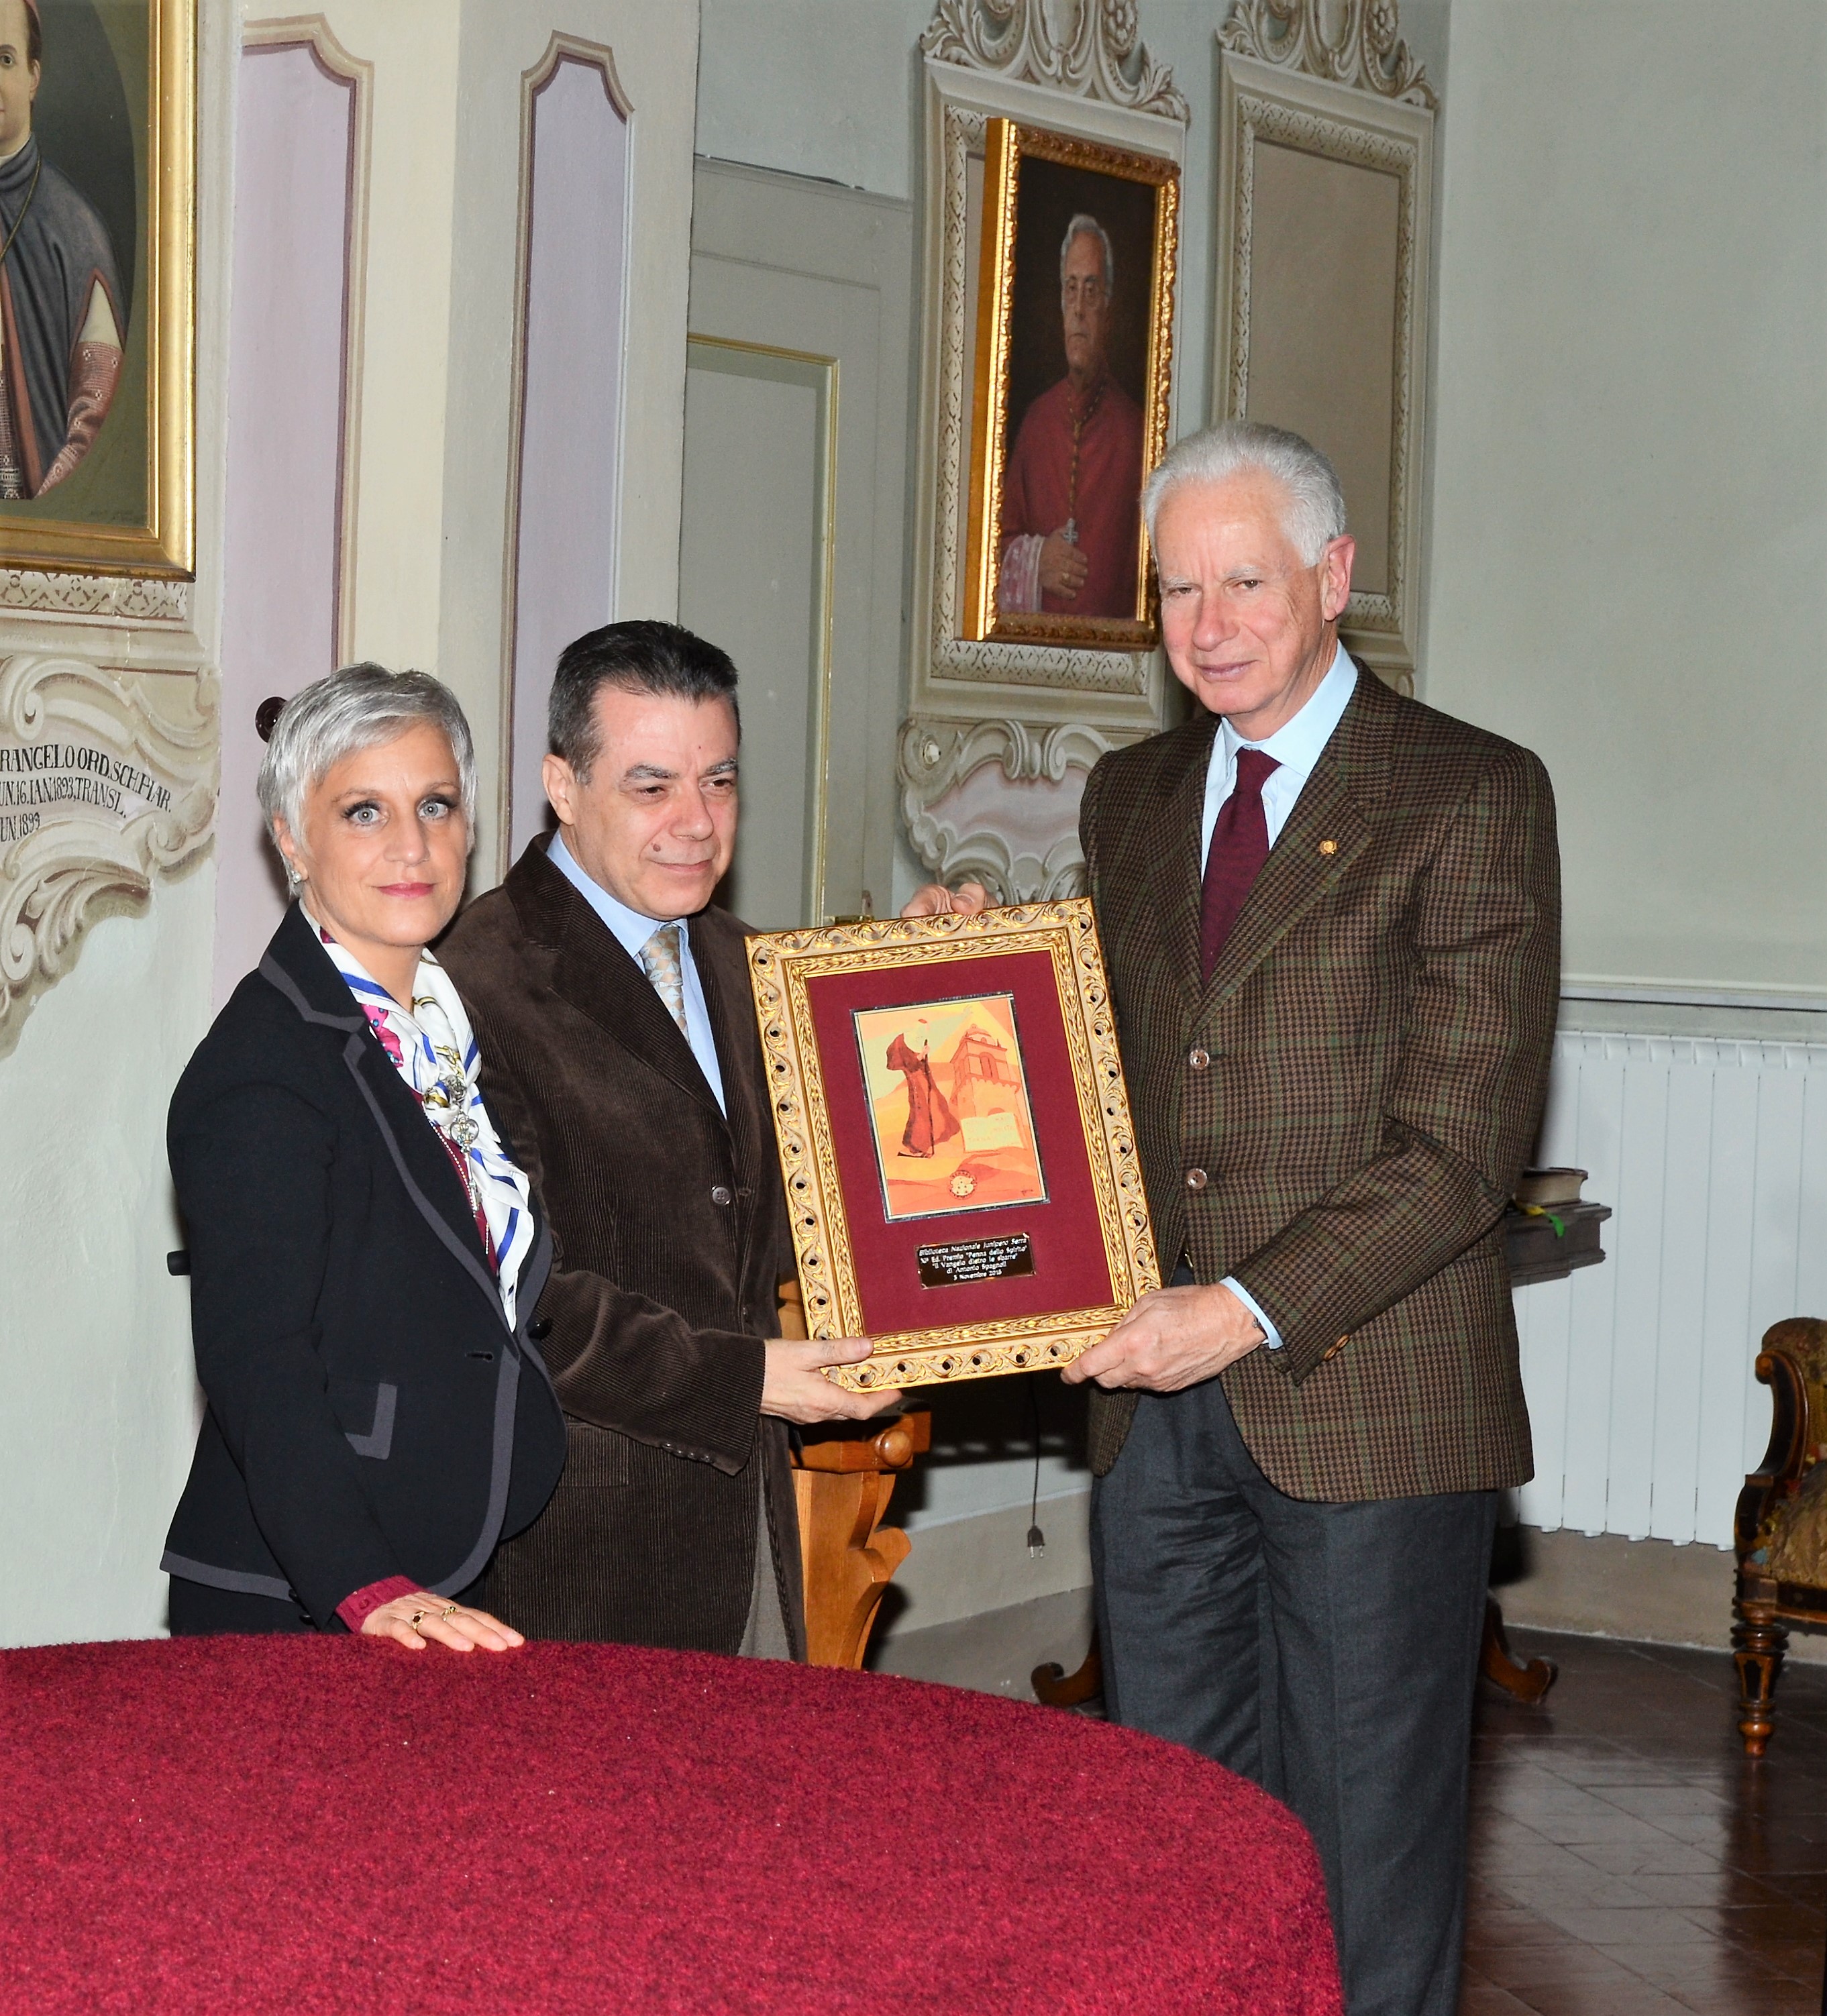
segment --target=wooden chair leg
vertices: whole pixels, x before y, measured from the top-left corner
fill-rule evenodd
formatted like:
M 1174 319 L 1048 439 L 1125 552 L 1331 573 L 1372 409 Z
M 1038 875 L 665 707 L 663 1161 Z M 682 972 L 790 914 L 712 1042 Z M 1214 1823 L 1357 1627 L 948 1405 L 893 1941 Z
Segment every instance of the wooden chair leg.
M 1739 1728 L 1747 1756 L 1763 1758 L 1774 1727 L 1774 1695 L 1788 1643 L 1788 1629 L 1777 1619 L 1774 1600 L 1741 1593 L 1735 1606 L 1736 1619 L 1731 1636 L 1741 1693 Z
M 1501 1608 L 1494 1598 L 1486 1596 L 1479 1665 L 1483 1676 L 1524 1704 L 1534 1706 L 1542 1700 L 1558 1676 L 1555 1663 L 1539 1657 L 1524 1663 L 1516 1661 L 1508 1646 Z
M 1101 1648 L 1094 1631 L 1086 1656 L 1076 1672 L 1068 1676 L 1059 1662 L 1048 1662 L 1035 1669 L 1031 1674 L 1031 1683 L 1036 1698 L 1043 1705 L 1074 1708 L 1097 1697 L 1102 1691 Z
M 931 1416 L 923 1411 L 896 1417 L 867 1439 L 852 1437 L 803 1445 L 795 1457 L 794 1476 L 801 1536 L 809 1664 L 857 1669 L 861 1665 L 882 1595 L 912 1546 L 904 1531 L 883 1525 L 897 1473 L 910 1467 L 915 1456 L 930 1447 Z

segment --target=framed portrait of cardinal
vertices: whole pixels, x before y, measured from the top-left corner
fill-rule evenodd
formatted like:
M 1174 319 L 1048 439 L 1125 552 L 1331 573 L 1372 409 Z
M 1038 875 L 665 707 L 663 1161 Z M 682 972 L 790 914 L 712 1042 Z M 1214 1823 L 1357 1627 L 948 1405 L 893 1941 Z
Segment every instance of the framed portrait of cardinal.
M 827 1375 L 860 1391 L 1063 1366 L 1097 1341 L 1159 1276 L 1100 949 L 1088 901 L 1073 899 L 939 917 L 863 921 L 751 938 L 751 975 L 808 1329 L 813 1338 L 870 1336 L 871 1358 Z
M 994 118 L 986 122 L 964 625 L 968 638 L 1136 651 L 1157 642 L 1154 589 L 1139 504 L 1142 481 L 1166 449 L 1169 409 L 1179 171 L 1169 160 Z

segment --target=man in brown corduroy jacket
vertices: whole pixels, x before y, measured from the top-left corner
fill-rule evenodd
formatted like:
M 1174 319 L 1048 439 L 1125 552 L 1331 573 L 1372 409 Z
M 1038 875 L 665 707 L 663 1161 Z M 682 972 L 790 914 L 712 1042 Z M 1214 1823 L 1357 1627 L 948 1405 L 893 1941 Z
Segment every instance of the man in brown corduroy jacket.
M 1065 1375 L 1089 1382 L 1095 1567 L 1107 1707 L 1115 1719 L 1202 1751 L 1283 1797 L 1310 1829 L 1324 1862 L 1351 2016 L 1450 2016 L 1459 1992 L 1471 1705 L 1497 1492 L 1532 1474 L 1500 1221 L 1538 1122 L 1554 1028 L 1559 972 L 1559 872 L 1551 787 L 1530 752 L 1391 693 L 1339 646 L 1354 549 L 1331 465 L 1299 437 L 1233 422 L 1178 444 L 1145 492 L 1169 661 L 1200 706 L 1187 725 L 1104 758 L 1087 783 L 1080 825 L 1159 1252 L 1172 1276 Z
M 499 1550 L 488 1575 L 490 1605 L 526 1634 L 772 1656 L 804 1656 L 801 1569 L 786 1424 L 862 1417 L 900 1397 L 845 1393 L 816 1368 L 867 1355 L 862 1341 L 810 1345 L 777 1337 L 776 1287 L 792 1261 L 741 922 L 709 902 L 734 851 L 740 735 L 734 668 L 725 653 L 673 624 L 631 621 L 588 633 L 561 654 L 553 686 L 545 781 L 560 831 L 532 841 L 501 886 L 472 904 L 439 949 L 473 1018 L 488 1109 L 539 1195 L 553 1234 L 553 1268 L 533 1327 L 568 1420 L 567 1468 L 549 1506 L 533 1526 Z

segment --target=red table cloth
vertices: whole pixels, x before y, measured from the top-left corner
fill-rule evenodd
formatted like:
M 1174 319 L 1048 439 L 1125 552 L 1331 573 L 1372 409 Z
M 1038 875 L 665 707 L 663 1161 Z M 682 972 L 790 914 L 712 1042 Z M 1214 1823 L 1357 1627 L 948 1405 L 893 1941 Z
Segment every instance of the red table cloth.
M 1189 1751 L 1058 1711 L 884 1677 L 618 1647 L 535 1643 L 514 1654 L 454 1656 L 359 1640 L 271 1638 L 70 1646 L 0 1654 L 0 2007 L 35 2012 L 335 2011 L 1105 2011 L 1338 2016 L 1342 2007 L 1317 1859 L 1298 1823 L 1263 1792 Z

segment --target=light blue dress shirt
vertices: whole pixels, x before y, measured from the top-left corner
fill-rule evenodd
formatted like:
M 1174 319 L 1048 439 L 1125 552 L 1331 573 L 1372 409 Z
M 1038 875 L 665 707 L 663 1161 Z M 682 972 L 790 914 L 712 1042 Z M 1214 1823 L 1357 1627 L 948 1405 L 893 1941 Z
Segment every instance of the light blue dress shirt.
M 1242 748 L 1255 748 L 1274 758 L 1279 767 L 1266 779 L 1262 794 L 1270 845 L 1273 848 L 1307 780 L 1354 693 L 1358 675 L 1356 666 L 1342 643 L 1320 685 L 1295 716 L 1263 741 L 1252 743 L 1239 735 L 1228 719 L 1222 720 L 1209 761 L 1202 813 L 1198 859 L 1202 879 L 1219 812 L 1235 789 L 1238 753 Z M 1245 1305 L 1264 1330 L 1267 1348 L 1281 1349 L 1285 1341 L 1259 1305 L 1234 1277 L 1226 1277 L 1222 1283 Z
M 562 834 L 554 834 L 550 845 L 548 859 L 582 895 L 625 950 L 641 966 L 640 950 L 657 928 L 672 923 L 680 927 L 680 955 L 688 1044 L 722 1110 L 726 1111 L 720 1065 L 703 987 L 693 956 L 687 919 L 655 919 L 632 910 L 600 887 L 578 866 L 564 844 Z
M 1256 743 L 1245 740 L 1228 719 L 1222 720 L 1210 758 L 1202 811 L 1198 862 L 1202 878 L 1218 814 L 1235 788 L 1238 751 L 1245 747 L 1257 749 L 1274 759 L 1280 767 L 1266 780 L 1262 794 L 1270 845 L 1274 847 L 1306 781 L 1354 693 L 1358 675 L 1354 664 L 1342 644 L 1321 683 L 1296 715 L 1272 735 Z

